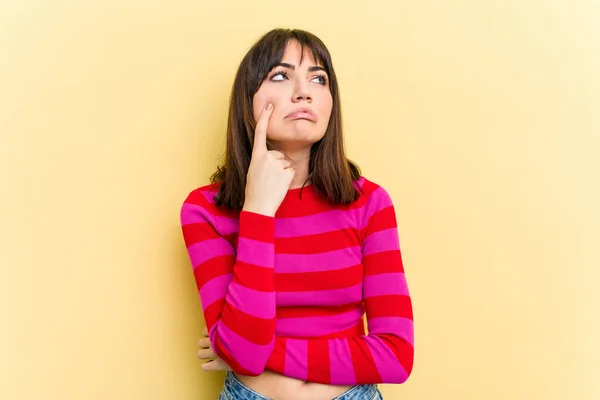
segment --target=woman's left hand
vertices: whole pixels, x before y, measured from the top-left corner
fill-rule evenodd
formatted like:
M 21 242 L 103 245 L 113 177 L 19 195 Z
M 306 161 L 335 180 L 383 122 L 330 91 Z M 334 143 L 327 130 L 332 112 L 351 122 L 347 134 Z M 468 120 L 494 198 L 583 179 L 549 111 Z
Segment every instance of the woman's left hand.
M 208 359 L 211 360 L 202 364 L 202 369 L 206 371 L 231 371 L 231 368 L 219 357 L 214 353 L 208 334 L 206 329 L 203 331 L 204 337 L 199 340 L 198 344 L 200 348 L 197 354 L 198 358 L 203 359 Z

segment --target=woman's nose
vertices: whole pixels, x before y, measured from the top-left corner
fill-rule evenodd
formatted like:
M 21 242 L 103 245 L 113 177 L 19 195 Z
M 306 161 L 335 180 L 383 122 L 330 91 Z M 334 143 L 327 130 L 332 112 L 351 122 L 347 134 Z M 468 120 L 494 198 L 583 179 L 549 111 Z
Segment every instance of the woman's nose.
M 306 83 L 302 83 L 298 82 L 300 83 L 296 83 L 294 92 L 293 97 L 293 101 L 296 102 L 303 100 L 310 102 L 312 101 L 312 97 L 309 91 L 308 86 Z

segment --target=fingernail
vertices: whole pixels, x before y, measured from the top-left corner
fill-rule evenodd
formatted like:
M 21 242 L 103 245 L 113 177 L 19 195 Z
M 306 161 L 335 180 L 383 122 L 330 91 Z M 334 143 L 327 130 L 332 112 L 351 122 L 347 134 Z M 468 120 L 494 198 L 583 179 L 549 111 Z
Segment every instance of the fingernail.
M 267 106 L 267 110 L 271 110 L 272 109 L 272 105 L 270 102 Z

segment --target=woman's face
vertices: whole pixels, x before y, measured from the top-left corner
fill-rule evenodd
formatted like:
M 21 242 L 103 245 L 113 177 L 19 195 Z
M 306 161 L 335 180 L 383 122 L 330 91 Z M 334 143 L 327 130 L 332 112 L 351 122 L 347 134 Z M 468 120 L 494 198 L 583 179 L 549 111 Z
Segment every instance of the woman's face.
M 269 72 L 253 99 L 253 114 L 256 121 L 259 117 L 261 112 L 269 102 L 273 104 L 273 110 L 267 130 L 268 139 L 282 149 L 288 147 L 296 145 L 303 146 L 317 142 L 325 135 L 332 109 L 332 96 L 329 89 L 329 78 L 323 67 L 317 64 L 311 52 L 305 49 L 303 61 L 300 65 L 301 49 L 299 42 L 291 41 L 287 45 L 281 63 Z

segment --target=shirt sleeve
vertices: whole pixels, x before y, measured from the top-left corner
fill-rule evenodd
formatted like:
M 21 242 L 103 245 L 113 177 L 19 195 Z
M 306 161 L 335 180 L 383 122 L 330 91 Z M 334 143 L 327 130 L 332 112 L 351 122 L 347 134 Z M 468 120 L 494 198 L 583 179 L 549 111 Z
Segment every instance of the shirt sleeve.
M 367 320 L 368 334 L 353 338 L 323 339 L 298 339 L 287 337 L 276 337 L 274 349 L 267 363 L 267 369 L 288 376 L 312 382 L 342 385 L 385 383 L 404 383 L 412 372 L 414 352 L 414 338 L 412 305 L 404 270 L 399 242 L 397 225 L 394 207 L 388 194 L 380 186 L 375 197 L 369 207 L 374 211 L 363 233 L 363 265 L 364 269 L 363 296 Z
M 201 192 L 195 191 L 188 196 L 181 209 L 181 223 L 182 231 L 202 306 L 209 336 L 214 352 L 230 366 L 233 371 L 246 375 L 256 376 L 263 372 L 267 361 L 273 349 L 276 323 L 276 311 L 274 281 L 274 217 L 244 211 L 240 213 L 237 249 L 216 229 L 217 221 L 214 204 L 210 203 Z

